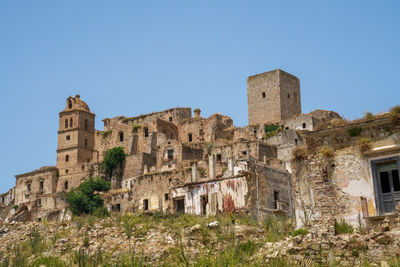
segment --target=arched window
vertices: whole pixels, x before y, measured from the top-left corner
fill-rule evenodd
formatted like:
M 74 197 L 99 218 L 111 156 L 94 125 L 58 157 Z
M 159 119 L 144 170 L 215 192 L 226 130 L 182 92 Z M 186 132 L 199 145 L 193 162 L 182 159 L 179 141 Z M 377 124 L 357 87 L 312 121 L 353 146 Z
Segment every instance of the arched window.
M 144 127 L 144 136 L 147 137 L 148 137 L 149 133 L 148 131 L 148 127 Z
M 64 184 L 64 189 L 67 190 L 68 190 L 68 181 L 65 181 Z
M 266 93 L 264 92 L 262 92 L 262 97 L 265 98 L 266 97 Z
M 88 119 L 85 119 L 85 130 L 88 130 Z
M 40 189 L 39 187 L 40 193 L 43 193 L 44 186 L 44 182 L 42 181 L 40 181 L 40 187 L 39 185 Z
M 65 128 L 68 128 L 68 119 L 65 119 Z
M 69 162 L 69 155 L 66 155 L 65 158 L 65 162 Z
M 70 127 L 73 127 L 73 120 L 74 119 L 70 118 Z

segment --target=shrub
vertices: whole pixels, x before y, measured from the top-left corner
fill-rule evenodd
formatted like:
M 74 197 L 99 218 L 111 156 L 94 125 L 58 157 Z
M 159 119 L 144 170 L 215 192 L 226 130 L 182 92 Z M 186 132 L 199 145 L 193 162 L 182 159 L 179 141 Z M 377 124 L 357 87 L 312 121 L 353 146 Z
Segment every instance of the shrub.
M 102 138 L 105 139 L 112 133 L 112 130 L 106 130 L 108 131 L 103 131 L 102 134 Z
M 359 127 L 356 127 L 348 129 L 348 131 L 351 137 L 352 135 L 352 137 L 359 136 L 361 134 L 362 130 L 363 129 Z
M 293 229 L 292 221 L 289 220 L 283 217 L 276 216 L 268 216 L 263 220 L 262 225 L 263 226 L 265 233 L 267 242 L 274 242 L 278 241 L 282 239 L 290 233 Z
M 275 136 L 281 132 L 281 128 L 280 128 L 279 124 L 273 124 L 269 125 L 265 125 L 264 131 L 265 130 L 264 138 L 267 139 L 271 137 Z
M 37 267 L 43 266 L 60 267 L 68 266 L 66 263 L 57 257 L 49 256 L 41 256 L 32 263 L 32 266 Z
M 134 221 L 128 216 L 125 216 L 122 221 L 122 225 L 124 229 L 124 231 L 128 239 L 130 239 L 132 235 L 134 225 Z
M 367 151 L 371 149 L 371 142 L 369 138 L 367 137 L 363 137 L 358 139 L 358 143 L 361 151 Z
M 333 156 L 334 154 L 334 153 L 333 149 L 329 146 L 325 146 L 321 147 L 321 148 L 319 152 L 324 156 L 328 158 Z
M 112 176 L 113 172 L 118 166 L 122 167 L 125 161 L 126 154 L 125 153 L 123 148 L 121 147 L 115 147 L 107 151 L 103 161 L 102 166 L 103 167 L 105 171 L 107 176 L 110 177 Z
M 103 199 L 98 195 L 93 192 L 108 191 L 110 188 L 110 182 L 108 182 L 99 177 L 94 178 L 90 178 L 82 183 L 78 188 L 75 188 L 68 192 L 66 198 L 67 202 L 70 206 L 72 213 L 76 215 L 85 214 L 90 214 L 94 212 L 97 208 L 101 208 L 104 203 Z
M 334 226 L 335 230 L 335 234 L 345 234 L 352 233 L 354 232 L 354 228 L 349 224 L 348 225 L 344 219 L 343 218 L 341 222 L 339 222 L 335 221 L 335 225 Z
M 307 157 L 307 147 L 304 145 L 300 146 L 296 146 L 292 153 L 292 154 L 295 159 L 303 159 Z
M 367 111 L 367 112 L 364 113 L 364 119 L 368 120 L 372 120 L 374 117 L 373 113 Z
M 291 235 L 293 237 L 300 235 L 306 235 L 308 232 L 308 230 L 303 228 L 299 228 L 301 229 L 298 229 L 292 232 Z
M 390 118 L 393 123 L 400 123 L 400 105 L 399 105 L 397 106 L 396 106 L 392 108 L 391 109 L 389 114 Z

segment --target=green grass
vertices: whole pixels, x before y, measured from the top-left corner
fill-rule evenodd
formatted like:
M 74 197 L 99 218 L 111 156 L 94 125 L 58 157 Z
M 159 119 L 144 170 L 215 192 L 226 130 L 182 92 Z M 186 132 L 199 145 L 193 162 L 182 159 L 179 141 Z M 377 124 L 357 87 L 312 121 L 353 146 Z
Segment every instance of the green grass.
M 354 232 L 354 228 L 351 225 L 347 224 L 345 220 L 343 219 L 339 222 L 335 221 L 335 225 L 334 226 L 335 230 L 335 234 L 347 234 L 352 233 Z

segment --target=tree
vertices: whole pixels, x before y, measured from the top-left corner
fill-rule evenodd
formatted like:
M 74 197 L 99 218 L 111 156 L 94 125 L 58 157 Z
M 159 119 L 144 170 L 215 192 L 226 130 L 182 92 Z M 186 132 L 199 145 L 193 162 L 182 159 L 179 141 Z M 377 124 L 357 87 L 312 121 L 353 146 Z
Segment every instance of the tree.
M 102 164 L 103 167 L 107 176 L 110 178 L 112 177 L 114 171 L 117 167 L 121 167 L 122 168 L 125 161 L 126 154 L 125 153 L 123 148 L 121 147 L 115 147 L 107 151 Z
M 110 189 L 110 183 L 99 177 L 91 178 L 85 181 L 77 188 L 75 188 L 68 192 L 66 198 L 72 212 L 77 215 L 84 213 L 85 214 L 92 213 L 98 208 L 103 207 L 104 201 L 100 195 L 94 193 L 96 192 L 107 191 Z

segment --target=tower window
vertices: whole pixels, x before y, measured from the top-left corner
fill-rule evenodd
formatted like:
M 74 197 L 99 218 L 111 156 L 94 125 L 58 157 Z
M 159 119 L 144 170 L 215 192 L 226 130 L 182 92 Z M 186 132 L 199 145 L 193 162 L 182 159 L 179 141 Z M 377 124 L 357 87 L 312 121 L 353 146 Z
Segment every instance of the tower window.
M 31 192 L 31 184 L 27 184 L 27 194 L 30 194 Z
M 40 186 L 39 187 L 40 193 L 43 193 L 44 183 L 43 181 L 40 181 Z
M 69 155 L 66 155 L 65 158 L 65 162 L 69 162 Z
M 148 199 L 144 199 L 143 202 L 143 209 L 145 210 L 149 210 L 149 200 Z
M 169 122 L 172 122 L 173 120 L 173 118 L 171 117 L 169 117 Z
M 67 141 L 70 140 L 70 135 L 67 135 L 66 138 Z
M 68 101 L 68 108 L 71 109 L 72 107 L 72 102 L 70 98 Z
M 306 127 L 306 123 L 303 123 L 302 126 L 303 129 L 307 128 Z
M 290 94 L 288 92 L 288 100 L 290 98 Z
M 168 151 L 167 149 L 167 154 L 168 160 L 172 160 L 173 158 L 174 150 L 173 149 L 169 149 Z
M 67 168 L 65 171 L 65 175 L 66 173 L 68 176 L 69 170 Z
M 165 201 L 168 201 L 169 200 L 169 196 L 167 192 L 165 195 L 164 193 L 164 197 Z
M 68 128 L 68 119 L 65 119 L 65 128 Z
M 124 141 L 124 136 L 123 132 L 119 132 L 119 138 L 120 142 Z
M 85 126 L 85 130 L 88 130 L 88 119 L 85 119 L 85 123 L 84 121 Z
M 190 132 L 188 135 L 188 141 L 191 142 L 192 142 L 192 135 Z
M 275 191 L 273 192 L 274 200 L 274 204 L 273 202 L 274 206 L 274 209 L 279 209 L 280 205 L 279 204 L 279 191 Z
M 88 147 L 88 140 L 86 138 L 84 141 L 85 147 Z
M 266 93 L 264 92 L 262 92 L 262 97 L 265 98 L 266 98 Z
M 67 190 L 68 190 L 68 181 L 65 181 L 64 184 L 64 189 Z
M 74 119 L 70 118 L 70 127 L 73 127 L 73 120 Z
M 144 136 L 147 137 L 148 137 L 149 133 L 148 131 L 148 127 L 144 127 Z

